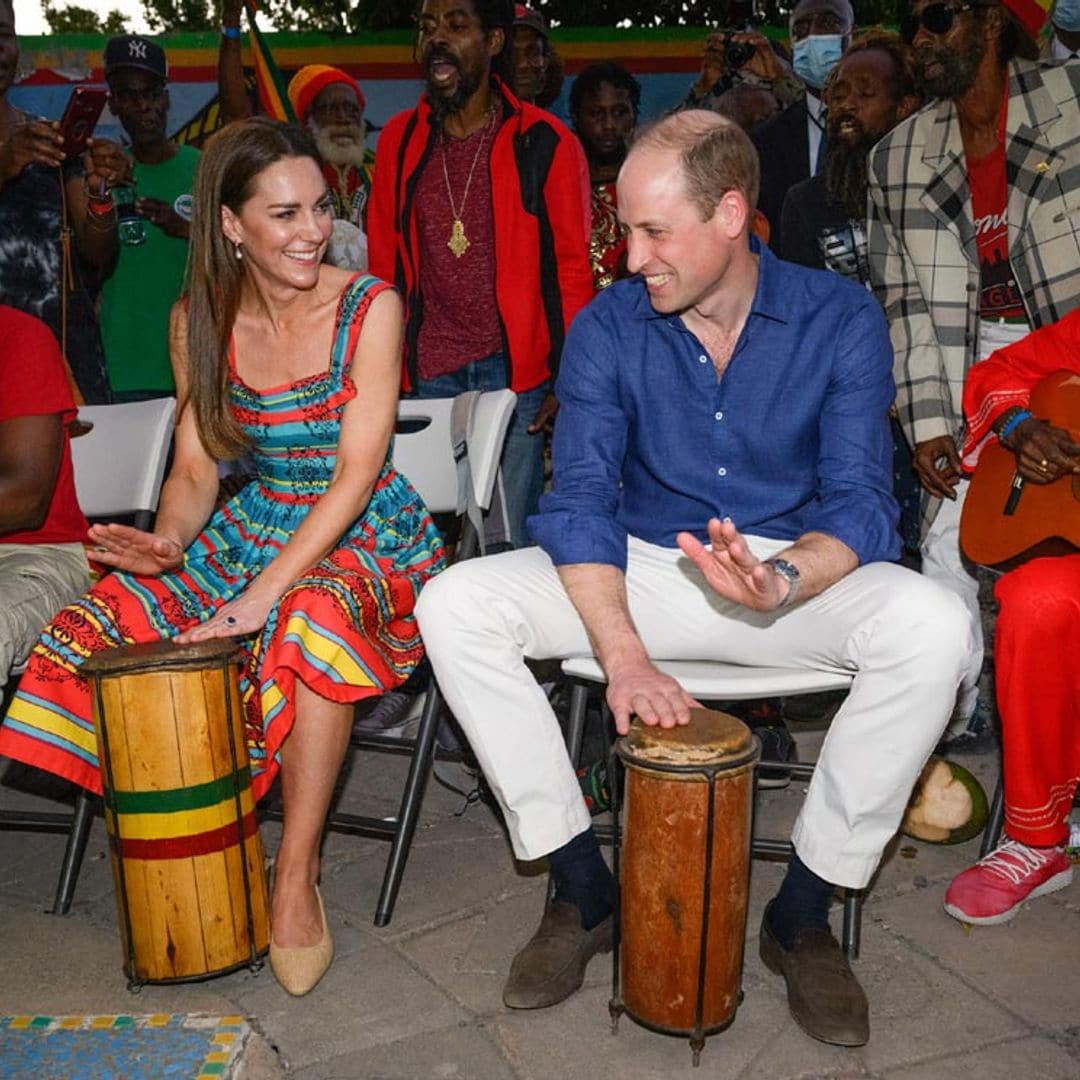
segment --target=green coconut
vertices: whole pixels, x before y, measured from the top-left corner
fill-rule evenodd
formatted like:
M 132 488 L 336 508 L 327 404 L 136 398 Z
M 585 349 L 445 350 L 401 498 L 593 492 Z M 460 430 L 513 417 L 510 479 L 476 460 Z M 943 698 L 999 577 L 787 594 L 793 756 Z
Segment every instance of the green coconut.
M 957 763 L 931 756 L 917 780 L 900 829 L 906 835 L 929 843 L 952 844 L 964 842 L 976 836 L 985 826 L 988 816 L 988 803 L 985 791 L 972 773 Z

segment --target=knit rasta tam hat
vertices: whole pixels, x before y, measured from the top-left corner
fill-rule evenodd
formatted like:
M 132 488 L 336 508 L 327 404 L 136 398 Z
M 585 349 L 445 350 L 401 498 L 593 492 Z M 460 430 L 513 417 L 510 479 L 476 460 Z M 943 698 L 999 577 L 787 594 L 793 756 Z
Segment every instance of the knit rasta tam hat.
M 1035 59 L 1038 55 L 1038 39 L 1054 4 L 1054 0 L 1001 0 L 1001 4 L 1008 14 L 1020 33 L 1021 39 L 1019 53 L 1026 58 Z
M 302 122 L 318 94 L 327 87 L 336 83 L 342 83 L 353 89 L 356 94 L 359 106 L 363 110 L 366 106 L 366 99 L 358 81 L 337 67 L 316 64 L 303 67 L 296 72 L 287 89 L 287 95 L 298 120 Z

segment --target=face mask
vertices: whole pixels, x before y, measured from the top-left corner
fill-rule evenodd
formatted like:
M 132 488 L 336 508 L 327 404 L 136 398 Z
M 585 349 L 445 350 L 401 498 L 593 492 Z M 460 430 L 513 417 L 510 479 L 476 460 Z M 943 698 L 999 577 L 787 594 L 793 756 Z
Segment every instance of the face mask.
M 1052 21 L 1055 27 L 1066 32 L 1075 32 L 1080 31 L 1080 0 L 1059 0 L 1053 10 Z
M 793 65 L 795 72 L 804 83 L 817 90 L 822 88 L 828 76 L 841 57 L 843 50 L 843 35 L 811 35 L 795 43 L 793 47 Z

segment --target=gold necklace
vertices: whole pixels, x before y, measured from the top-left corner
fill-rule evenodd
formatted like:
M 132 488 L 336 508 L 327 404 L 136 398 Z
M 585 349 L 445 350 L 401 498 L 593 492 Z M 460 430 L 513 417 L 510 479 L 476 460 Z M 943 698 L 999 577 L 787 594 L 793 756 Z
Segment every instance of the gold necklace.
M 451 232 L 447 245 L 456 258 L 461 258 L 472 244 L 466 235 L 462 219 L 475 169 L 487 138 L 488 130 L 491 125 L 495 115 L 494 109 L 490 109 L 487 121 L 484 126 L 467 178 L 460 209 L 455 206 L 448 173 L 447 163 L 446 136 L 444 132 L 442 147 L 442 164 L 448 199 L 453 218 Z

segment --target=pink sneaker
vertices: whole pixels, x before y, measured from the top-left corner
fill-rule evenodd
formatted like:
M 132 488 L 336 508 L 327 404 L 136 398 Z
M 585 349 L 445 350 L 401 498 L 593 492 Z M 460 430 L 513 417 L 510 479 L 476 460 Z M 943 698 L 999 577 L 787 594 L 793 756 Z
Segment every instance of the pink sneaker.
M 1011 919 L 1024 901 L 1064 888 L 1071 883 L 1073 874 L 1072 864 L 1062 847 L 1033 848 L 1007 838 L 992 852 L 953 880 L 945 894 L 944 905 L 946 912 L 962 922 L 981 925 L 1000 924 Z

